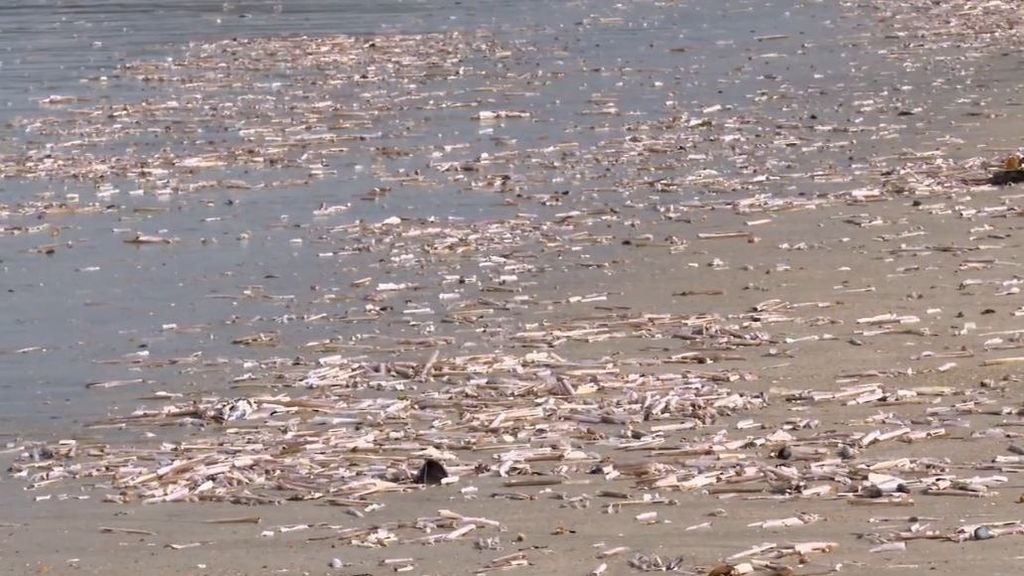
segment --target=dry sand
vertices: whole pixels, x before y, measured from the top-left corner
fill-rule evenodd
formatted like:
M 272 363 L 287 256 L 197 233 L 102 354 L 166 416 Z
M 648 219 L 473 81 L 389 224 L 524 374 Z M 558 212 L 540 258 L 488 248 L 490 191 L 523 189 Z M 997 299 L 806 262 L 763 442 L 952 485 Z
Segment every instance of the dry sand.
M 948 109 L 939 101 L 911 117 L 920 141 L 901 141 L 893 149 L 938 150 L 938 155 L 893 159 L 910 190 L 900 194 L 828 196 L 812 209 L 744 213 L 728 203 L 694 208 L 686 221 L 639 217 L 636 228 L 620 221 L 608 224 L 614 240 L 602 255 L 611 268 L 582 268 L 545 276 L 529 290 L 539 300 L 564 294 L 609 293 L 604 305 L 651 313 L 712 314 L 738 325 L 757 321 L 743 316 L 764 301 L 827 303 L 828 307 L 780 307 L 788 321 L 763 324 L 773 343 L 738 351 L 717 366 L 757 376 L 728 384 L 733 391 L 768 394 L 768 407 L 723 417 L 707 426 L 671 436 L 672 444 L 711 438 L 725 430 L 729 439 L 767 435 L 793 417 L 814 418 L 818 427 L 792 433 L 809 441 L 836 432 L 945 427 L 946 435 L 913 443 L 895 441 L 864 447 L 859 457 L 871 462 L 904 457 L 931 457 L 947 464 L 949 473 L 961 478 L 1002 473 L 976 469 L 1006 452 L 1020 428 L 1017 414 L 965 413 L 944 419 L 925 411 L 971 401 L 979 408 L 1020 407 L 1024 397 L 1016 364 L 985 366 L 984 361 L 1018 355 L 1021 300 L 1015 289 L 1022 264 L 1018 221 L 1023 194 L 1016 187 L 967 186 L 963 175 L 983 176 L 990 167 L 968 162 L 978 155 L 994 162 L 1017 146 L 1017 122 L 999 87 L 1010 72 L 996 49 L 966 67 L 975 67 L 974 94 L 990 98 L 983 111 L 996 118 L 955 115 L 957 90 L 945 88 Z M 1019 501 L 1024 491 L 1015 473 L 983 497 L 927 495 L 915 488 L 912 505 L 852 505 L 850 499 L 778 497 L 763 482 L 750 492 L 718 494 L 702 490 L 640 489 L 632 479 L 589 474 L 585 464 L 565 469 L 567 484 L 509 489 L 496 474 L 464 474 L 457 484 L 372 497 L 380 506 L 359 516 L 314 500 L 252 507 L 223 503 L 113 504 L 99 502 L 107 491 L 72 481 L 26 492 L 24 479 L 4 476 L 0 482 L 0 572 L 12 574 L 389 574 L 408 563 L 386 564 L 387 559 L 411 558 L 411 574 L 502 573 L 486 566 L 497 557 L 522 551 L 529 565 L 507 569 L 510 574 L 586 574 L 607 562 L 607 575 L 640 573 L 626 563 L 636 553 L 682 559 L 681 572 L 704 574 L 731 555 L 758 544 L 821 541 L 839 544 L 828 554 L 809 554 L 807 566 L 788 559 L 796 574 L 829 573 L 957 574 L 969 569 L 1002 575 L 1018 572 L 1020 534 L 982 541 L 912 540 L 899 552 L 869 553 L 879 542 L 913 523 L 904 517 L 935 518 L 921 522 L 947 535 L 963 525 L 1022 519 Z M 414 529 L 399 530 L 400 541 L 381 547 L 357 547 L 337 537 L 339 530 L 412 521 L 444 509 L 500 521 L 501 531 L 483 527 L 463 538 L 429 545 L 411 540 L 427 534 Z M 923 396 L 923 402 L 855 405 L 787 401 L 787 391 L 830 390 L 877 381 L 887 390 L 950 385 L 953 396 Z M 667 357 L 684 349 L 679 339 L 633 339 L 567 343 L 556 351 L 572 359 Z M 597 496 L 599 489 L 660 495 L 673 502 L 609 512 L 613 499 Z M 919 319 L 905 330 L 873 335 L 860 319 L 890 313 Z M 800 513 L 819 514 L 823 520 L 806 526 L 765 530 L 747 524 Z M 628 452 L 597 444 L 587 447 L 620 466 L 660 459 L 643 451 Z M 879 189 L 890 176 L 851 167 L 846 189 Z M 542 313 L 552 323 L 596 310 L 566 304 Z M 756 239 L 700 239 L 700 234 L 748 230 Z M 745 451 L 760 465 L 779 465 L 766 446 Z M 261 524 L 207 524 L 206 520 L 256 515 Z M 850 157 L 875 161 L 867 140 L 849 150 Z M 31 439 L 12 434 L 8 465 Z M 477 536 L 499 536 L 501 549 L 478 549 Z M 219 434 L 222 424 L 183 433 L 193 438 Z M 98 431 L 62 430 L 60 434 L 87 442 Z M 930 70 L 910 72 L 907 80 L 925 88 Z M 683 239 L 687 249 L 675 253 L 656 239 Z M 102 533 L 100 526 L 145 530 L 153 534 Z M 907 48 L 910 62 L 927 58 L 926 45 Z M 561 254 L 545 253 L 538 264 L 559 268 Z M 631 551 L 601 560 L 598 552 L 621 545 Z M 511 490 L 530 497 L 522 502 L 491 497 Z M 656 510 L 657 523 L 641 524 L 634 516 Z M 761 426 L 738 431 L 734 424 L 749 417 Z M 623 426 L 595 426 L 610 436 L 622 433 Z M 463 464 L 487 459 L 459 452 Z M 566 506 L 583 494 L 589 507 Z M 881 42 L 878 29 L 864 42 Z M 1001 431 L 977 438 L 974 433 L 991 429 Z M 961 140 L 939 142 L 945 132 Z M 649 233 L 651 247 L 635 239 Z M 558 462 L 536 466 L 549 473 Z M 198 545 L 174 551 L 169 545 Z

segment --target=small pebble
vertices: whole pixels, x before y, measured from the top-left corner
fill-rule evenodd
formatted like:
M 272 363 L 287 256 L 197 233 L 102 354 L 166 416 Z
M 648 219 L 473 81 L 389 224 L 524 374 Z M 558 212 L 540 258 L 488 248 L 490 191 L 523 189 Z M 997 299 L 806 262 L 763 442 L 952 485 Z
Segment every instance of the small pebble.
M 990 539 L 995 537 L 995 535 L 989 527 L 985 526 L 978 526 L 974 531 L 972 536 L 974 540 L 985 540 Z
M 414 481 L 419 484 L 430 485 L 437 485 L 442 483 L 442 480 L 448 477 L 448 473 L 442 464 L 436 460 L 427 458 L 415 476 Z
M 870 498 L 879 498 L 885 495 L 883 491 L 880 487 L 874 485 L 870 485 L 861 488 L 860 494 L 865 497 Z

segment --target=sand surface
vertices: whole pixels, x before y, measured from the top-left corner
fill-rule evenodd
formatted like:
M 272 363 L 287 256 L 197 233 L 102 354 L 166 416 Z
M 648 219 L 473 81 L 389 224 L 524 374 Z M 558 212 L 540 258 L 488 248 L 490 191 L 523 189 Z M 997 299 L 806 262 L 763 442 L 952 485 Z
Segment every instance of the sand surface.
M 0 493 L 0 574 L 46 574 L 635 574 L 634 555 L 676 560 L 679 573 L 704 574 L 753 545 L 828 542 L 831 550 L 779 558 L 795 574 L 959 574 L 968 569 L 1006 575 L 1019 571 L 1021 534 L 953 541 L 962 526 L 1021 520 L 1022 485 L 1013 465 L 993 466 L 1020 434 L 1021 381 L 1017 356 L 1021 354 L 1021 190 L 978 184 L 1017 146 L 1015 34 L 963 34 L 970 2 L 939 9 L 919 2 L 847 7 L 842 38 L 818 38 L 808 55 L 794 38 L 749 38 L 763 58 L 775 41 L 801 68 L 787 77 L 785 64 L 768 63 L 735 72 L 745 78 L 777 73 L 791 84 L 731 109 L 715 110 L 707 98 L 683 120 L 678 110 L 643 114 L 637 125 L 618 114 L 560 139 L 580 142 L 578 155 L 540 157 L 514 141 L 490 152 L 519 151 L 509 190 L 488 182 L 506 166 L 490 166 L 476 152 L 463 154 L 472 183 L 446 173 L 437 177 L 459 190 L 467 216 L 443 224 L 454 235 L 471 226 L 527 219 L 531 233 L 514 232 L 476 250 L 403 264 L 401 240 L 418 247 L 417 232 L 434 225 L 408 209 L 398 225 L 329 232 L 353 221 L 344 215 L 265 235 L 262 242 L 281 245 L 294 236 L 322 252 L 350 249 L 364 238 L 378 238 L 389 248 L 355 251 L 346 259 L 264 280 L 268 294 L 295 283 L 345 286 L 335 300 L 303 295 L 292 303 L 236 298 L 238 314 L 202 307 L 191 311 L 223 340 L 274 329 L 274 347 L 245 350 L 250 362 L 212 363 L 202 375 L 179 367 L 118 365 L 122 377 L 154 378 L 138 388 L 111 389 L 111 418 L 166 402 L 275 394 L 345 401 L 353 397 L 425 402 L 429 392 L 452 389 L 462 377 L 431 373 L 404 389 L 305 390 L 300 383 L 324 354 L 307 342 L 342 333 L 344 355 L 423 364 L 436 348 L 441 365 L 460 355 L 552 352 L 578 367 L 612 367 L 596 394 L 575 401 L 600 405 L 624 375 L 707 371 L 736 376 L 721 386 L 750 402 L 693 427 L 656 434 L 652 426 L 694 422 L 688 414 L 561 428 L 565 445 L 586 452 L 586 460 L 535 461 L 520 475 L 499 475 L 491 451 L 423 440 L 436 424 L 410 408 L 414 422 L 381 424 L 407 441 L 440 449 L 460 477 L 454 484 L 380 493 L 344 505 L 319 497 L 252 506 L 218 502 L 139 503 L 145 496 L 102 476 L 45 480 L 37 472 L 101 460 L 102 453 L 34 463 L 30 450 L 71 437 L 84 447 L 139 451 L 140 465 L 149 467 L 161 442 L 187 444 L 240 438 L 232 426 L 284 426 L 280 415 L 241 423 L 179 420 L 100 428 L 35 422 L 25 430 L 6 430 Z M 719 328 L 751 336 L 750 345 L 689 345 L 687 329 L 650 327 L 607 338 L 524 341 L 517 334 L 558 329 L 614 314 L 711 315 Z M 483 279 L 460 297 L 500 311 L 483 320 L 438 321 L 427 330 L 411 310 L 451 289 L 430 265 Z M 650 486 L 642 476 L 605 477 L 607 470 L 656 463 L 669 468 L 681 483 L 710 469 L 723 474 L 707 487 Z M 811 71 L 815 50 L 849 58 L 855 85 L 820 86 Z M 865 496 L 869 469 L 912 480 L 909 499 L 887 504 Z M 533 419 L 494 431 L 494 441 L 537 447 L 559 443 Z M 763 478 L 729 491 L 728 473 L 791 465 L 803 480 L 786 486 Z M 427 544 L 424 539 L 452 528 L 425 526 L 443 510 L 481 519 L 467 535 Z M 957 479 L 990 478 L 989 490 L 976 496 L 924 493 L 943 475 Z M 850 406 L 848 399 L 811 401 L 801 391 L 835 392 L 875 382 L 887 395 Z M 636 71 L 625 64 L 600 76 L 669 83 L 681 70 Z M 492 107 L 556 118 L 567 111 L 512 97 Z M 933 438 L 858 444 L 865 433 L 942 430 Z M 736 465 L 696 463 L 670 449 L 706 445 Z M 834 458 L 844 444 L 856 452 L 839 473 L 812 476 L 812 462 Z M 382 459 L 390 473 L 415 471 L 422 457 L 412 448 Z M 475 264 L 480 255 L 524 265 L 512 281 Z M 273 323 L 274 311 L 301 315 L 329 311 L 336 323 Z M 376 545 L 346 536 L 348 529 L 383 527 L 395 537 Z M 994 6 L 970 22 L 998 29 L 1017 13 Z M 809 525 L 767 529 L 750 524 L 802 514 L 821 516 Z M 810 460 L 786 462 L 776 452 L 783 445 L 825 448 Z M 816 420 L 786 442 L 758 442 L 797 419 Z M 640 134 L 650 147 L 670 142 L 670 152 L 632 156 L 629 137 Z M 523 128 L 523 143 L 549 142 L 550 123 Z M 713 126 L 686 151 L 677 147 L 704 117 Z M 631 14 L 609 9 L 594 26 L 624 26 Z M 564 81 L 587 77 L 615 95 L 615 81 L 593 79 L 577 65 Z M 383 294 L 373 286 L 411 281 L 424 287 Z M 628 449 L 622 439 L 664 438 L 652 448 Z M 371 321 L 345 322 L 368 304 L 380 307 Z M 548 59 L 514 52 L 512 69 Z M 621 506 L 605 490 L 653 501 Z M 549 486 L 508 486 L 522 478 L 557 479 Z M 491 565 L 493 559 L 522 552 L 523 565 Z M 446 339 L 441 347 L 400 343 L 415 337 Z M 568 56 L 585 62 L 592 47 L 568 46 Z M 578 387 L 588 381 L 555 366 L 552 371 Z M 695 182 L 684 178 L 713 164 L 717 174 Z M 458 419 L 454 406 L 415 408 Z M 869 552 L 884 542 L 902 542 L 904 551 Z M 689 351 L 712 363 L 684 364 L 678 355 Z M 901 538 L 914 525 L 937 538 Z M 812 484 L 831 487 L 825 496 L 801 495 Z M 160 401 L 148 395 L 160 389 L 186 395 Z M 223 382 L 249 371 L 256 374 L 226 389 Z M 685 153 L 692 169 L 666 168 Z M 208 521 L 258 516 L 259 524 Z M 521 407 L 543 400 L 508 398 L 508 406 Z M 680 184 L 659 189 L 649 182 L 661 177 Z M 640 38 L 625 35 L 614 45 L 622 50 Z M 603 559 L 598 554 L 621 545 L 629 550 Z M 411 164 L 429 162 L 417 144 Z M 102 502 L 116 494 L 130 494 L 127 503 Z M 396 164 L 380 164 L 375 175 L 397 171 Z M 267 489 L 269 496 L 289 497 L 296 491 Z M 417 193 L 393 183 L 398 197 Z M 322 430 L 303 418 L 299 430 Z M 589 114 L 565 123 L 591 124 Z M 650 523 L 636 517 L 657 511 Z

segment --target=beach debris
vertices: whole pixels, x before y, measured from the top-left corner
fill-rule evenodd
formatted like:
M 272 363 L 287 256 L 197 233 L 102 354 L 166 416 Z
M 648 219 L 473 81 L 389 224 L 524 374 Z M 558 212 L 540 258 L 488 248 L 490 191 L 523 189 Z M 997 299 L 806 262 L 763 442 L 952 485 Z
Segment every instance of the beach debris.
M 994 172 L 988 180 L 989 184 L 997 186 L 1003 186 L 1024 181 L 1024 166 L 1022 166 L 1022 156 L 1018 151 L 1008 156 L 1005 160 L 1001 169 Z
M 103 533 L 128 534 L 133 535 L 157 536 L 157 533 L 149 530 L 124 527 L 106 527 L 100 526 L 99 531 Z
M 797 516 L 778 519 L 764 520 L 748 524 L 748 527 L 757 527 L 765 529 L 784 528 L 807 525 L 820 521 L 822 517 L 816 514 L 803 513 Z
M 67 182 L 75 191 L 18 198 L 3 205 L 3 240 L 37 239 L 26 250 L 59 258 L 75 244 L 38 244 L 41 234 L 73 239 L 74 227 L 38 221 L 116 216 L 126 221 L 113 231 L 117 249 L 142 255 L 216 249 L 217 242 L 278 248 L 316 265 L 315 286 L 295 286 L 287 265 L 209 292 L 203 301 L 231 306 L 223 318 L 158 320 L 157 341 L 201 335 L 193 354 L 161 355 L 159 345 L 96 361 L 123 377 L 89 381 L 88 389 L 137 391 L 146 404 L 92 423 L 81 441 L 15 442 L 10 473 L 34 492 L 77 483 L 115 505 L 222 502 L 249 506 L 309 501 L 344 507 L 346 527 L 294 524 L 252 532 L 267 538 L 319 530 L 340 544 L 378 551 L 400 542 L 501 551 L 504 519 L 442 511 L 406 521 L 376 522 L 373 511 L 416 484 L 473 488 L 449 494 L 460 502 L 501 500 L 578 515 L 626 513 L 632 530 L 652 532 L 669 525 L 683 499 L 715 499 L 714 518 L 734 517 L 740 503 L 787 504 L 745 525 L 755 543 L 770 529 L 795 534 L 827 515 L 800 511 L 838 506 L 934 511 L 937 501 L 991 499 L 1024 467 L 1016 449 L 992 457 L 990 449 L 1018 438 L 1022 412 L 1014 395 L 1022 333 L 1008 323 L 1021 314 L 1012 222 L 1022 213 L 1014 190 L 991 187 L 1016 181 L 1020 160 L 951 157 L 956 143 L 920 151 L 904 149 L 905 136 L 932 114 L 913 90 L 892 84 L 831 111 L 806 108 L 824 88 L 797 89 L 789 77 L 816 48 L 770 33 L 747 39 L 779 48 L 758 56 L 731 46 L 723 48 L 766 67 L 744 101 L 729 103 L 725 94 L 677 98 L 677 87 L 648 86 L 651 102 L 626 98 L 637 69 L 591 69 L 548 30 L 524 30 L 529 42 L 482 29 L 422 34 L 268 37 L 194 42 L 170 59 L 124 63 L 123 80 L 147 87 L 142 99 L 44 97 L 42 115 L 16 119 L 0 157 L 4 177 L 38 183 Z M 876 54 L 934 78 L 929 67 L 988 54 L 1022 27 L 1012 5 L 869 1 L 893 40 Z M 248 200 L 343 179 L 351 167 L 355 194 L 311 200 L 262 229 L 253 224 L 197 239 L 163 220 L 195 203 L 210 211 L 195 223 L 213 230 Z M 809 556 L 850 550 L 844 540 L 751 545 L 709 569 L 708 574 L 805 574 Z M 905 552 L 917 538 L 970 543 L 1022 532 L 1018 523 L 932 528 L 922 516 L 906 527 L 878 530 L 871 553 Z M 542 564 L 544 555 L 529 548 L 481 562 L 494 571 Z M 636 553 L 627 564 L 641 571 L 692 571 L 681 560 Z M 173 369 L 184 379 L 212 373 L 217 385 L 172 387 L 163 380 Z M 594 574 L 613 572 L 625 546 L 600 552 Z M 624 16 L 592 16 L 578 28 L 626 26 Z M 398 208 L 412 195 L 459 209 Z M 686 521 L 682 533 L 713 535 L 720 523 Z M 682 66 L 648 73 L 657 82 L 690 77 Z M 386 558 L 379 565 L 399 572 L 418 569 L 411 558 Z M 978 40 L 957 58 L 931 57 L 928 45 L 958 49 Z M 208 520 L 211 524 L 260 525 L 260 515 Z M 583 87 L 588 94 L 549 106 L 537 102 Z M 213 339 L 234 344 L 233 352 L 213 352 Z M 548 531 L 568 538 L 575 532 L 568 522 Z M 681 60 L 698 50 L 661 47 Z M 443 129 L 463 121 L 474 137 Z M 592 73 L 608 90 L 580 81 Z M 40 503 L 67 499 L 35 492 Z
M 172 550 L 182 550 L 194 548 L 209 544 L 212 542 L 191 542 L 184 544 L 166 544 L 165 548 Z
M 90 389 L 101 389 L 118 388 L 124 386 L 143 384 L 147 383 L 147 381 L 143 379 L 140 378 L 136 379 L 124 379 L 103 381 L 89 382 L 85 386 Z
M 244 398 L 222 401 L 214 404 L 208 412 L 210 418 L 220 422 L 227 422 L 246 419 L 253 415 L 256 410 L 256 406 L 251 400 Z
M 413 481 L 419 484 L 432 485 L 440 485 L 444 479 L 448 478 L 448 474 L 443 465 L 435 459 L 426 459 L 417 472 Z
M 683 571 L 685 566 L 683 556 L 672 558 L 667 560 L 656 554 L 649 554 L 637 553 L 628 560 L 628 565 L 637 570 L 644 572 L 676 572 Z
M 530 562 L 527 553 L 523 552 L 517 552 L 512 554 L 504 555 L 493 559 L 486 563 L 486 568 L 491 569 L 509 569 L 529 566 Z
M 995 533 L 987 526 L 978 526 L 971 534 L 971 538 L 974 540 L 985 540 L 990 539 L 995 537 Z
M 174 239 L 166 237 L 154 235 L 149 235 L 138 233 L 134 237 L 124 240 L 125 243 L 138 245 L 153 244 L 170 244 L 174 242 Z

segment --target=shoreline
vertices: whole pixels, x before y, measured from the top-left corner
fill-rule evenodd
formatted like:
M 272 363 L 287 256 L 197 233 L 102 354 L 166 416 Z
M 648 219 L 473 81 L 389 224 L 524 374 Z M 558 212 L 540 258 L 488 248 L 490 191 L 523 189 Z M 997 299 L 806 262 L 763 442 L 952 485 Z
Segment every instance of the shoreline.
M 748 559 L 768 561 L 758 573 L 868 572 L 888 563 L 954 574 L 968 562 L 998 574 L 1014 570 L 1013 534 L 963 543 L 899 536 L 907 532 L 953 537 L 965 526 L 1014 519 L 1013 465 L 997 460 L 1014 440 L 1016 316 L 1015 188 L 966 188 L 963 173 L 985 173 L 986 165 L 957 166 L 969 144 L 950 142 L 940 152 L 894 159 L 906 149 L 895 122 L 918 122 L 910 131 L 939 132 L 929 110 L 898 116 L 905 101 L 888 102 L 862 142 L 854 123 L 762 127 L 748 111 L 724 109 L 627 122 L 630 131 L 547 152 L 525 151 L 507 142 L 487 156 L 441 150 L 428 166 L 441 173 L 434 185 L 486 190 L 510 215 L 447 221 L 418 217 L 361 221 L 332 213 L 285 233 L 340 257 L 340 267 L 308 302 L 267 288 L 231 301 L 314 327 L 315 338 L 281 325 L 272 343 L 301 354 L 260 353 L 267 321 L 231 327 L 257 361 L 214 370 L 239 378 L 234 389 L 205 388 L 143 402 L 167 413 L 147 426 L 126 423 L 115 444 L 98 431 L 72 430 L 87 454 L 70 461 L 97 473 L 78 482 L 39 477 L 40 489 L 24 492 L 25 480 L 3 475 L 0 490 L 14 505 L 4 523 L 7 572 L 244 574 L 249 573 L 384 574 L 409 565 L 414 573 L 586 573 L 606 563 L 607 574 L 636 572 L 626 563 L 683 560 L 684 573 L 705 573 L 748 547 L 771 541 L 776 548 L 726 561 L 734 569 Z M 238 475 L 273 473 L 257 483 L 211 474 L 210 494 L 310 500 L 252 507 L 215 502 L 139 505 L 138 500 L 161 497 L 146 474 L 169 463 L 202 456 L 215 466 L 248 444 L 296 461 L 286 467 L 238 465 Z M 450 486 L 386 495 L 431 454 L 438 454 L 461 478 Z M 355 323 L 357 338 L 331 338 L 332 327 L 307 320 L 338 301 L 328 320 Z M 749 524 L 803 513 L 822 518 L 807 525 L 762 530 Z M 218 420 L 232 397 L 254 397 L 253 414 L 223 423 Z M 866 495 L 892 477 L 909 484 L 910 497 Z M 701 171 L 681 174 L 664 167 L 681 148 Z M 834 542 L 827 552 L 787 553 L 791 542 Z M 788 447 L 824 451 L 792 463 L 777 456 Z M 739 168 L 711 174 L 701 155 Z M 424 546 L 425 539 L 471 525 L 470 531 Z M 979 140 L 998 145 L 1002 131 L 985 128 Z M 871 548 L 904 541 L 906 549 L 872 554 Z M 609 103 L 593 97 L 583 112 L 600 113 Z M 204 523 L 259 515 L 261 523 Z M 774 195 L 735 200 L 762 185 Z M 390 159 L 377 172 L 390 175 L 405 161 Z M 518 118 L 509 117 L 487 128 L 501 132 Z M 10 444 L 5 460 L 33 444 Z M 903 193 L 891 194 L 882 184 L 899 180 Z M 46 458 L 26 475 L 54 469 Z M 361 496 L 357 481 L 368 479 L 372 494 Z M 377 536 L 345 531 L 380 526 Z M 599 553 L 623 546 L 630 550 L 602 558 Z M 279 49 L 302 51 L 306 45 L 281 43 Z M 856 451 L 853 458 L 838 458 L 844 446 Z M 123 457 L 109 469 L 89 467 Z M 289 485 L 306 473 L 311 485 Z M 477 520 L 453 520 L 439 509 Z M 613 177 L 600 175 L 617 158 Z M 130 531 L 102 534 L 100 526 Z

